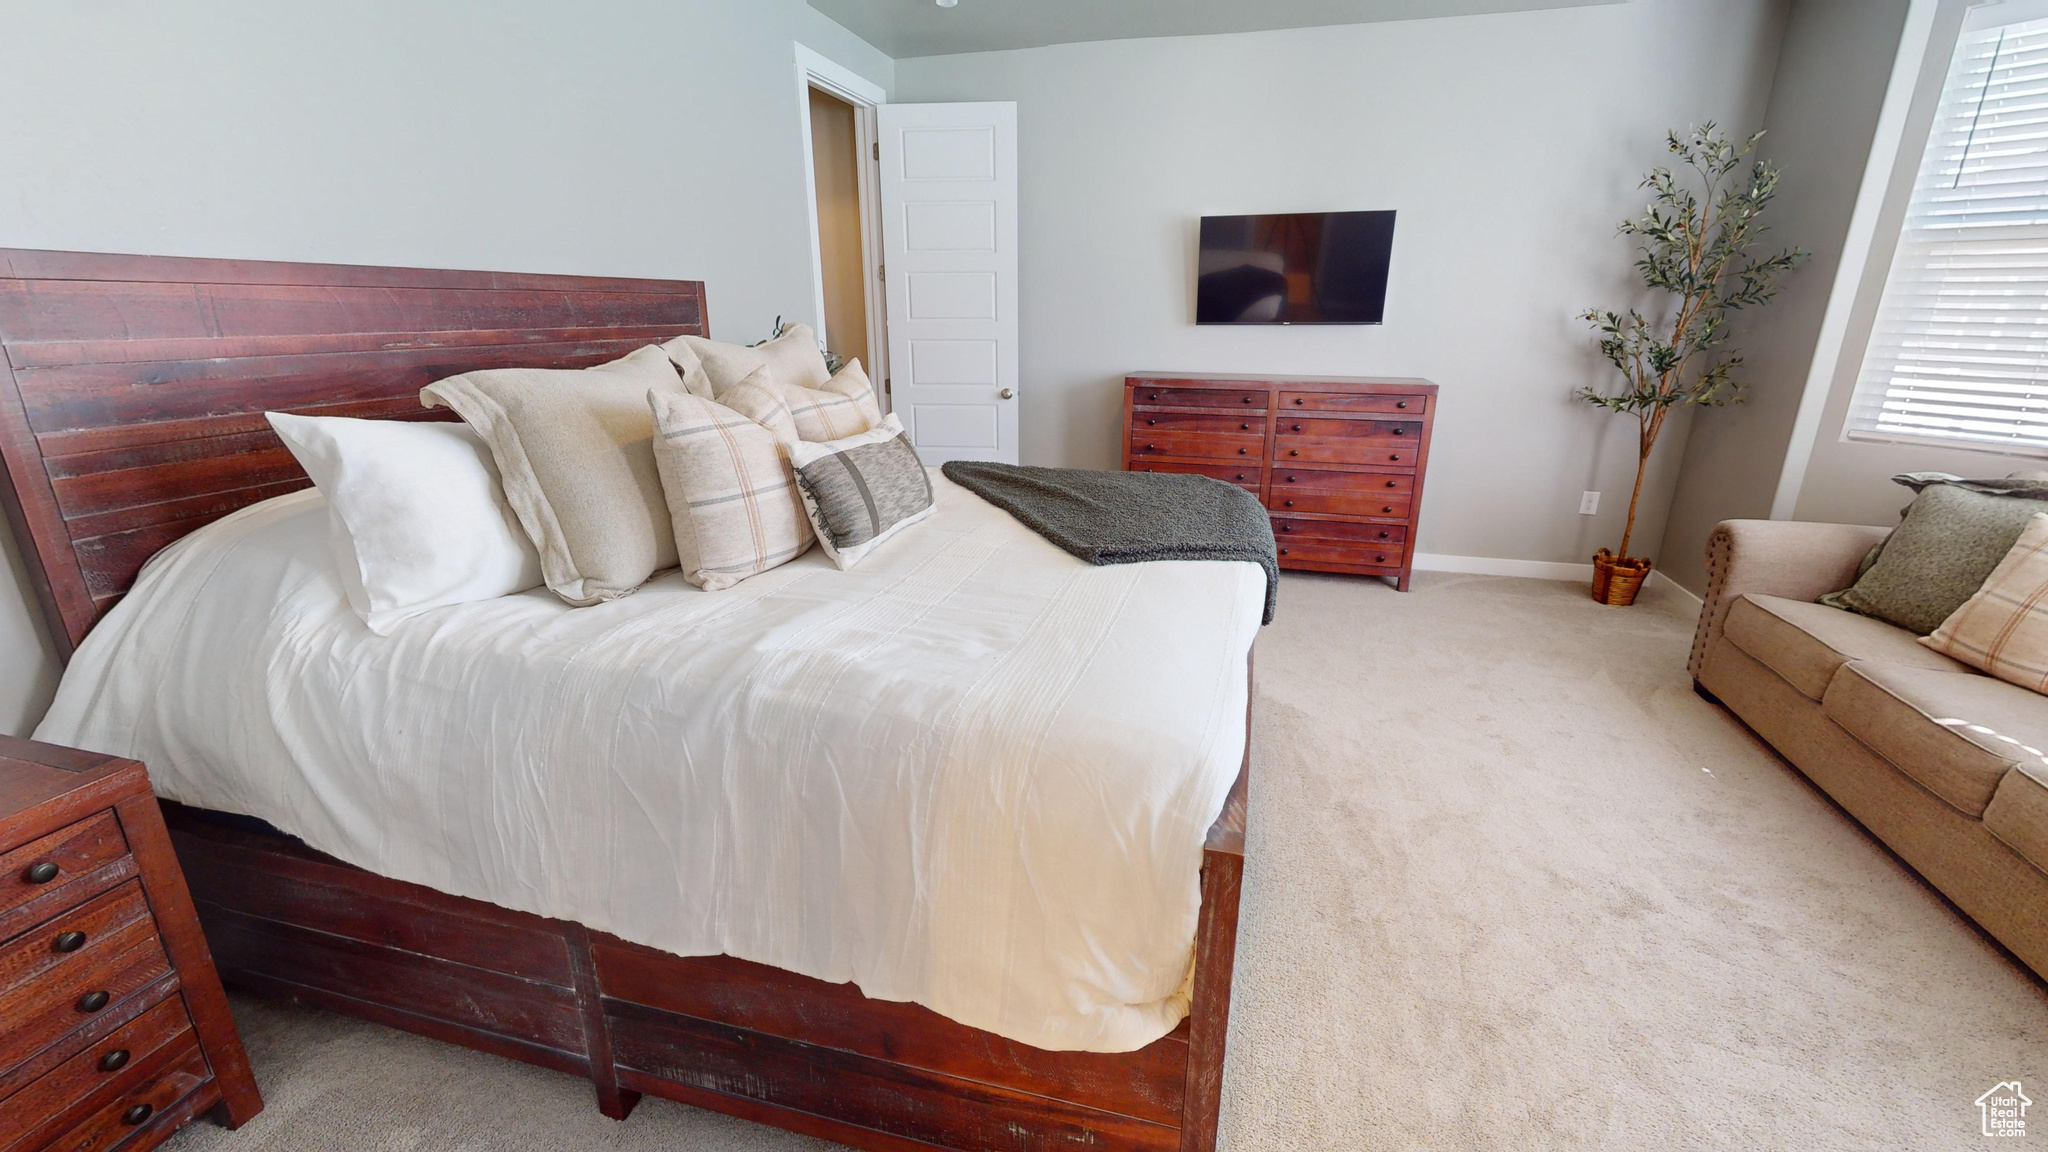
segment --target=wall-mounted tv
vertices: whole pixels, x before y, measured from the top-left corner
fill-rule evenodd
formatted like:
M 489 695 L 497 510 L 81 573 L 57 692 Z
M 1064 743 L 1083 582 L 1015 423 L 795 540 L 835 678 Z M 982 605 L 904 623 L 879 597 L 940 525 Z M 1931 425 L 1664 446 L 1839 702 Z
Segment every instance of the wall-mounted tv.
M 1379 324 L 1383 319 L 1395 216 L 1394 210 L 1202 217 L 1196 316 L 1197 324 Z

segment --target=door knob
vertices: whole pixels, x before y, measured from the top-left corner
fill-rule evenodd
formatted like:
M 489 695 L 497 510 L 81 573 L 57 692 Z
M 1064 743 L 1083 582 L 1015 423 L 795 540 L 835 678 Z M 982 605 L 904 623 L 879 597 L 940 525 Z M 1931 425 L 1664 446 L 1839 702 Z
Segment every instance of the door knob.
M 1015 395 L 1014 390 L 1006 387 L 999 392 L 999 398 L 1005 400 L 1013 399 Z

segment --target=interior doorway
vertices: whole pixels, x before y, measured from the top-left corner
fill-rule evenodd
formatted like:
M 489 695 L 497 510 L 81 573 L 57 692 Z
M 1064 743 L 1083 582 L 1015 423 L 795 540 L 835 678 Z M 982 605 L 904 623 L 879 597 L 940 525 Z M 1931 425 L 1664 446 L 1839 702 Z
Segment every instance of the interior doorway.
M 808 91 L 820 284 L 823 300 L 823 336 L 829 349 L 844 360 L 859 359 L 864 367 L 873 365 L 867 338 L 868 298 L 863 250 L 856 110 L 852 104 L 812 85 Z
M 889 350 L 883 289 L 882 236 L 878 183 L 877 109 L 887 101 L 884 89 L 800 44 L 795 45 L 796 80 L 813 256 L 814 313 L 824 347 L 846 360 L 860 359 L 884 412 L 891 410 Z

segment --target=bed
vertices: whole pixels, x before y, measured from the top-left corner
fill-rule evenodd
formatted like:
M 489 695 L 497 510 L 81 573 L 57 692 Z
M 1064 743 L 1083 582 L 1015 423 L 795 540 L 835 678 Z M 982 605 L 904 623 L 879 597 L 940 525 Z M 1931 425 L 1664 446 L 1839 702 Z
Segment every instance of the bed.
M 351 656 L 345 625 L 305 606 L 334 602 L 305 558 L 318 497 L 261 418 L 264 410 L 436 420 L 416 396 L 433 379 L 488 366 L 584 367 L 681 332 L 705 332 L 701 283 L 0 251 L 0 436 L 9 509 L 46 611 L 67 655 L 133 590 L 136 599 L 81 656 L 108 698 L 151 699 L 164 717 L 150 763 L 168 818 L 223 977 L 256 992 L 304 1001 L 591 1078 L 603 1112 L 622 1119 L 644 1091 L 867 1148 L 1094 1147 L 1208 1149 L 1215 1145 L 1248 781 L 1249 633 L 1195 650 L 1171 621 L 1175 604 L 1237 619 L 1252 578 L 1173 564 L 1089 570 L 1085 582 L 1006 517 L 949 485 L 927 530 L 858 582 L 803 561 L 754 580 L 743 609 L 706 619 L 707 596 L 661 580 L 612 606 L 570 610 L 536 595 L 470 606 Z M 1183 909 L 1145 930 L 1193 958 L 1162 986 L 1154 955 L 1149 986 L 1064 1015 L 1018 979 L 985 994 L 946 986 L 964 962 L 882 898 L 873 916 L 820 916 L 821 931 L 792 931 L 674 903 L 738 859 L 763 872 L 716 890 L 728 904 L 756 893 L 770 909 L 817 896 L 787 887 L 791 870 L 812 878 L 825 842 L 834 884 L 925 891 L 942 872 L 905 873 L 873 828 L 798 820 L 798 853 L 690 846 L 706 795 L 652 796 L 674 774 L 642 746 L 691 707 L 710 716 L 688 747 L 709 747 L 718 720 L 775 751 L 757 797 L 719 793 L 716 804 L 830 812 L 851 799 L 799 796 L 822 737 L 809 730 L 774 743 L 799 712 L 843 740 L 891 740 L 884 723 L 922 693 L 969 721 L 941 760 L 1010 778 L 1020 730 L 1103 779 L 1199 748 L 1212 770 L 1158 802 L 1192 831 L 1149 853 L 1116 821 L 1041 817 L 1002 831 L 1039 854 L 1006 861 L 1003 884 L 1068 894 L 1009 926 L 1022 970 L 1047 967 L 1061 908 L 1085 923 L 1139 897 L 1110 883 L 1093 911 L 1053 874 L 1135 852 L 1186 888 Z M 1034 636 L 1044 656 L 896 679 L 856 676 L 844 655 L 855 622 L 875 648 L 1006 618 L 1015 633 L 987 644 L 1006 652 Z M 595 743 L 549 745 L 566 725 L 519 731 L 519 666 L 560 668 L 556 699 L 584 699 Z M 302 693 L 245 731 L 276 736 L 206 743 L 203 716 L 216 678 L 230 700 L 280 684 Z M 1042 686 L 1091 629 L 1090 658 L 1026 727 L 977 724 Z M 1246 679 L 1226 693 L 1170 673 L 1215 664 L 1233 642 Z M 182 647 L 142 638 L 144 619 L 209 618 Z M 933 896 L 942 923 L 971 921 L 978 874 L 961 893 Z M 119 740 L 74 702 L 50 721 L 67 732 Z M 463 727 L 522 732 L 503 749 L 462 747 Z M 249 690 L 229 670 L 251 662 L 288 666 Z M 1119 687 L 1157 675 L 1163 687 L 1117 706 Z M 347 786 L 348 763 L 373 765 L 376 785 Z M 1117 950 L 1107 929 L 1066 954 Z M 922 966 L 880 955 L 908 939 Z M 573 771 L 587 759 L 595 786 L 581 796 Z M 453 719 L 460 700 L 501 712 Z M 329 715 L 322 701 L 374 696 Z M 1134 826 L 1173 826 L 1149 807 Z M 178 544 L 137 583 L 145 559 Z M 706 691 L 748 685 L 711 706 Z M 419 739 L 378 744 L 386 728 Z M 686 706 L 659 698 L 684 683 Z

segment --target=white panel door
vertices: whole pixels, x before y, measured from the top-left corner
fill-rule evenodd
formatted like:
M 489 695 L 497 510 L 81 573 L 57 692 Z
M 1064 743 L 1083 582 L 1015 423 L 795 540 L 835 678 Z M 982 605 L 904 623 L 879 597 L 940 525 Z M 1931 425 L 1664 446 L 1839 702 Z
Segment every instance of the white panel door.
M 885 288 L 893 406 L 927 465 L 958 459 L 1018 462 L 1018 307 L 1016 107 L 1012 102 L 882 105 L 879 118 Z

